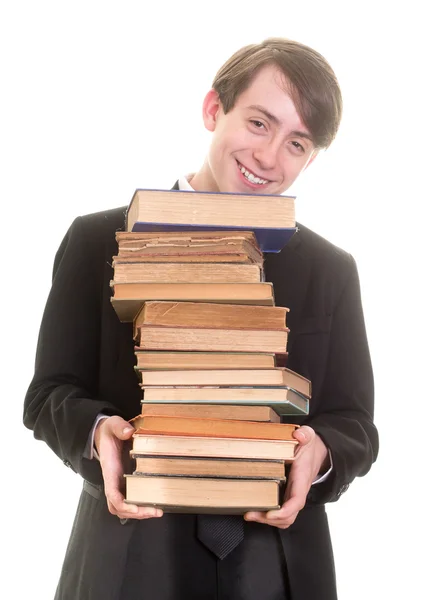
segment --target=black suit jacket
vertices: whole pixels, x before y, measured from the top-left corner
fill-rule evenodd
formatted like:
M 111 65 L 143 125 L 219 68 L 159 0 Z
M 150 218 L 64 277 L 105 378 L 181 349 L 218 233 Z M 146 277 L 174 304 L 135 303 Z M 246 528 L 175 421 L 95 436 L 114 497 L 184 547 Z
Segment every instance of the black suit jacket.
M 81 475 L 85 482 L 63 570 L 58 598 L 114 599 L 119 588 L 133 527 L 122 527 L 118 518 L 108 514 L 102 488 L 103 481 L 98 461 L 83 458 L 88 437 L 98 413 L 117 414 L 129 419 L 139 413 L 141 394 L 133 367 L 135 363 L 131 324 L 121 324 L 110 303 L 113 256 L 117 253 L 114 231 L 124 229 L 125 212 L 123 208 L 76 218 L 56 254 L 52 285 L 41 324 L 34 375 L 25 399 L 24 422 L 37 438 L 45 441 L 66 465 Z M 274 283 L 276 305 L 291 308 L 286 318 L 289 329 L 287 366 L 310 379 L 313 391 L 309 417 L 288 420 L 310 424 L 331 450 L 334 467 L 328 480 L 312 487 L 306 505 L 290 528 L 279 532 L 286 559 L 293 600 L 330 600 L 336 597 L 333 559 L 324 503 L 337 500 L 355 478 L 368 472 L 378 453 L 378 437 L 373 421 L 373 377 L 364 323 L 356 265 L 352 257 L 299 223 L 299 231 L 280 253 L 265 255 L 265 279 Z M 106 539 L 113 541 L 108 552 Z

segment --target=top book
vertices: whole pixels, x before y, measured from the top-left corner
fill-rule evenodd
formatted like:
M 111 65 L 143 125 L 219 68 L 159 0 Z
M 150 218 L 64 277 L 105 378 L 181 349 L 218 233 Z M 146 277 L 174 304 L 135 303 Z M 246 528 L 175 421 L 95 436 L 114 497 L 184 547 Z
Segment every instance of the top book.
M 175 231 L 246 230 L 254 232 L 261 250 L 267 252 L 279 252 L 296 232 L 294 197 L 275 195 L 257 195 L 169 190 L 136 189 L 128 208 L 126 216 L 126 228 L 127 232 L 150 231 Z

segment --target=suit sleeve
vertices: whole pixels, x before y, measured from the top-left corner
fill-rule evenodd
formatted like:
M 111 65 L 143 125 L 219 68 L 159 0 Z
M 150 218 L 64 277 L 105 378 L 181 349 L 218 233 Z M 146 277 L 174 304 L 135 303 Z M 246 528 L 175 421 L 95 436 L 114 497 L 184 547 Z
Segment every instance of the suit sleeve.
M 374 382 L 361 301 L 360 286 L 356 264 L 351 256 L 352 267 L 333 316 L 328 360 L 322 395 L 322 409 L 307 422 L 320 436 L 331 452 L 333 461 L 333 470 L 328 479 L 319 485 L 313 486 L 310 493 L 310 501 L 319 503 L 337 500 L 355 478 L 366 474 L 377 457 L 378 451 L 378 432 L 373 422 L 374 404 Z
M 33 431 L 36 439 L 42 440 L 70 467 L 88 480 L 96 484 L 103 483 L 99 462 L 83 457 L 89 434 L 98 414 L 103 413 L 110 415 L 120 413 L 113 405 L 97 400 L 99 368 L 102 274 L 90 249 L 82 219 L 78 217 L 70 227 L 55 257 L 52 284 L 42 319 L 37 346 L 34 376 L 26 394 L 24 405 L 24 425 Z

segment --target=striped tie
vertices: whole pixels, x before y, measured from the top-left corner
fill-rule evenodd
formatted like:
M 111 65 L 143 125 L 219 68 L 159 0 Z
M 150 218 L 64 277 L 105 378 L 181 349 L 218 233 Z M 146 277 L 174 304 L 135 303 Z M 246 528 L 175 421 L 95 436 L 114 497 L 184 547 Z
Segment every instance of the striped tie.
M 242 516 L 236 515 L 197 515 L 197 537 L 202 543 L 220 559 L 224 559 L 235 547 L 243 541 L 244 537 L 244 521 Z

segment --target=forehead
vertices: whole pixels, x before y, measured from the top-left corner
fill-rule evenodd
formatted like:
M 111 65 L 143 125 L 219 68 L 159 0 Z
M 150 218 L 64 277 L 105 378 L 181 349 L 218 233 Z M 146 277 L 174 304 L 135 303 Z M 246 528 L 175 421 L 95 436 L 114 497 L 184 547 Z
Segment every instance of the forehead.
M 238 96 L 235 107 L 243 111 L 247 111 L 252 106 L 261 106 L 271 113 L 275 115 L 281 123 L 285 123 L 289 122 L 289 125 L 304 126 L 295 106 L 289 91 L 288 83 L 285 77 L 276 66 L 271 65 L 267 65 L 257 73 L 247 89 Z

